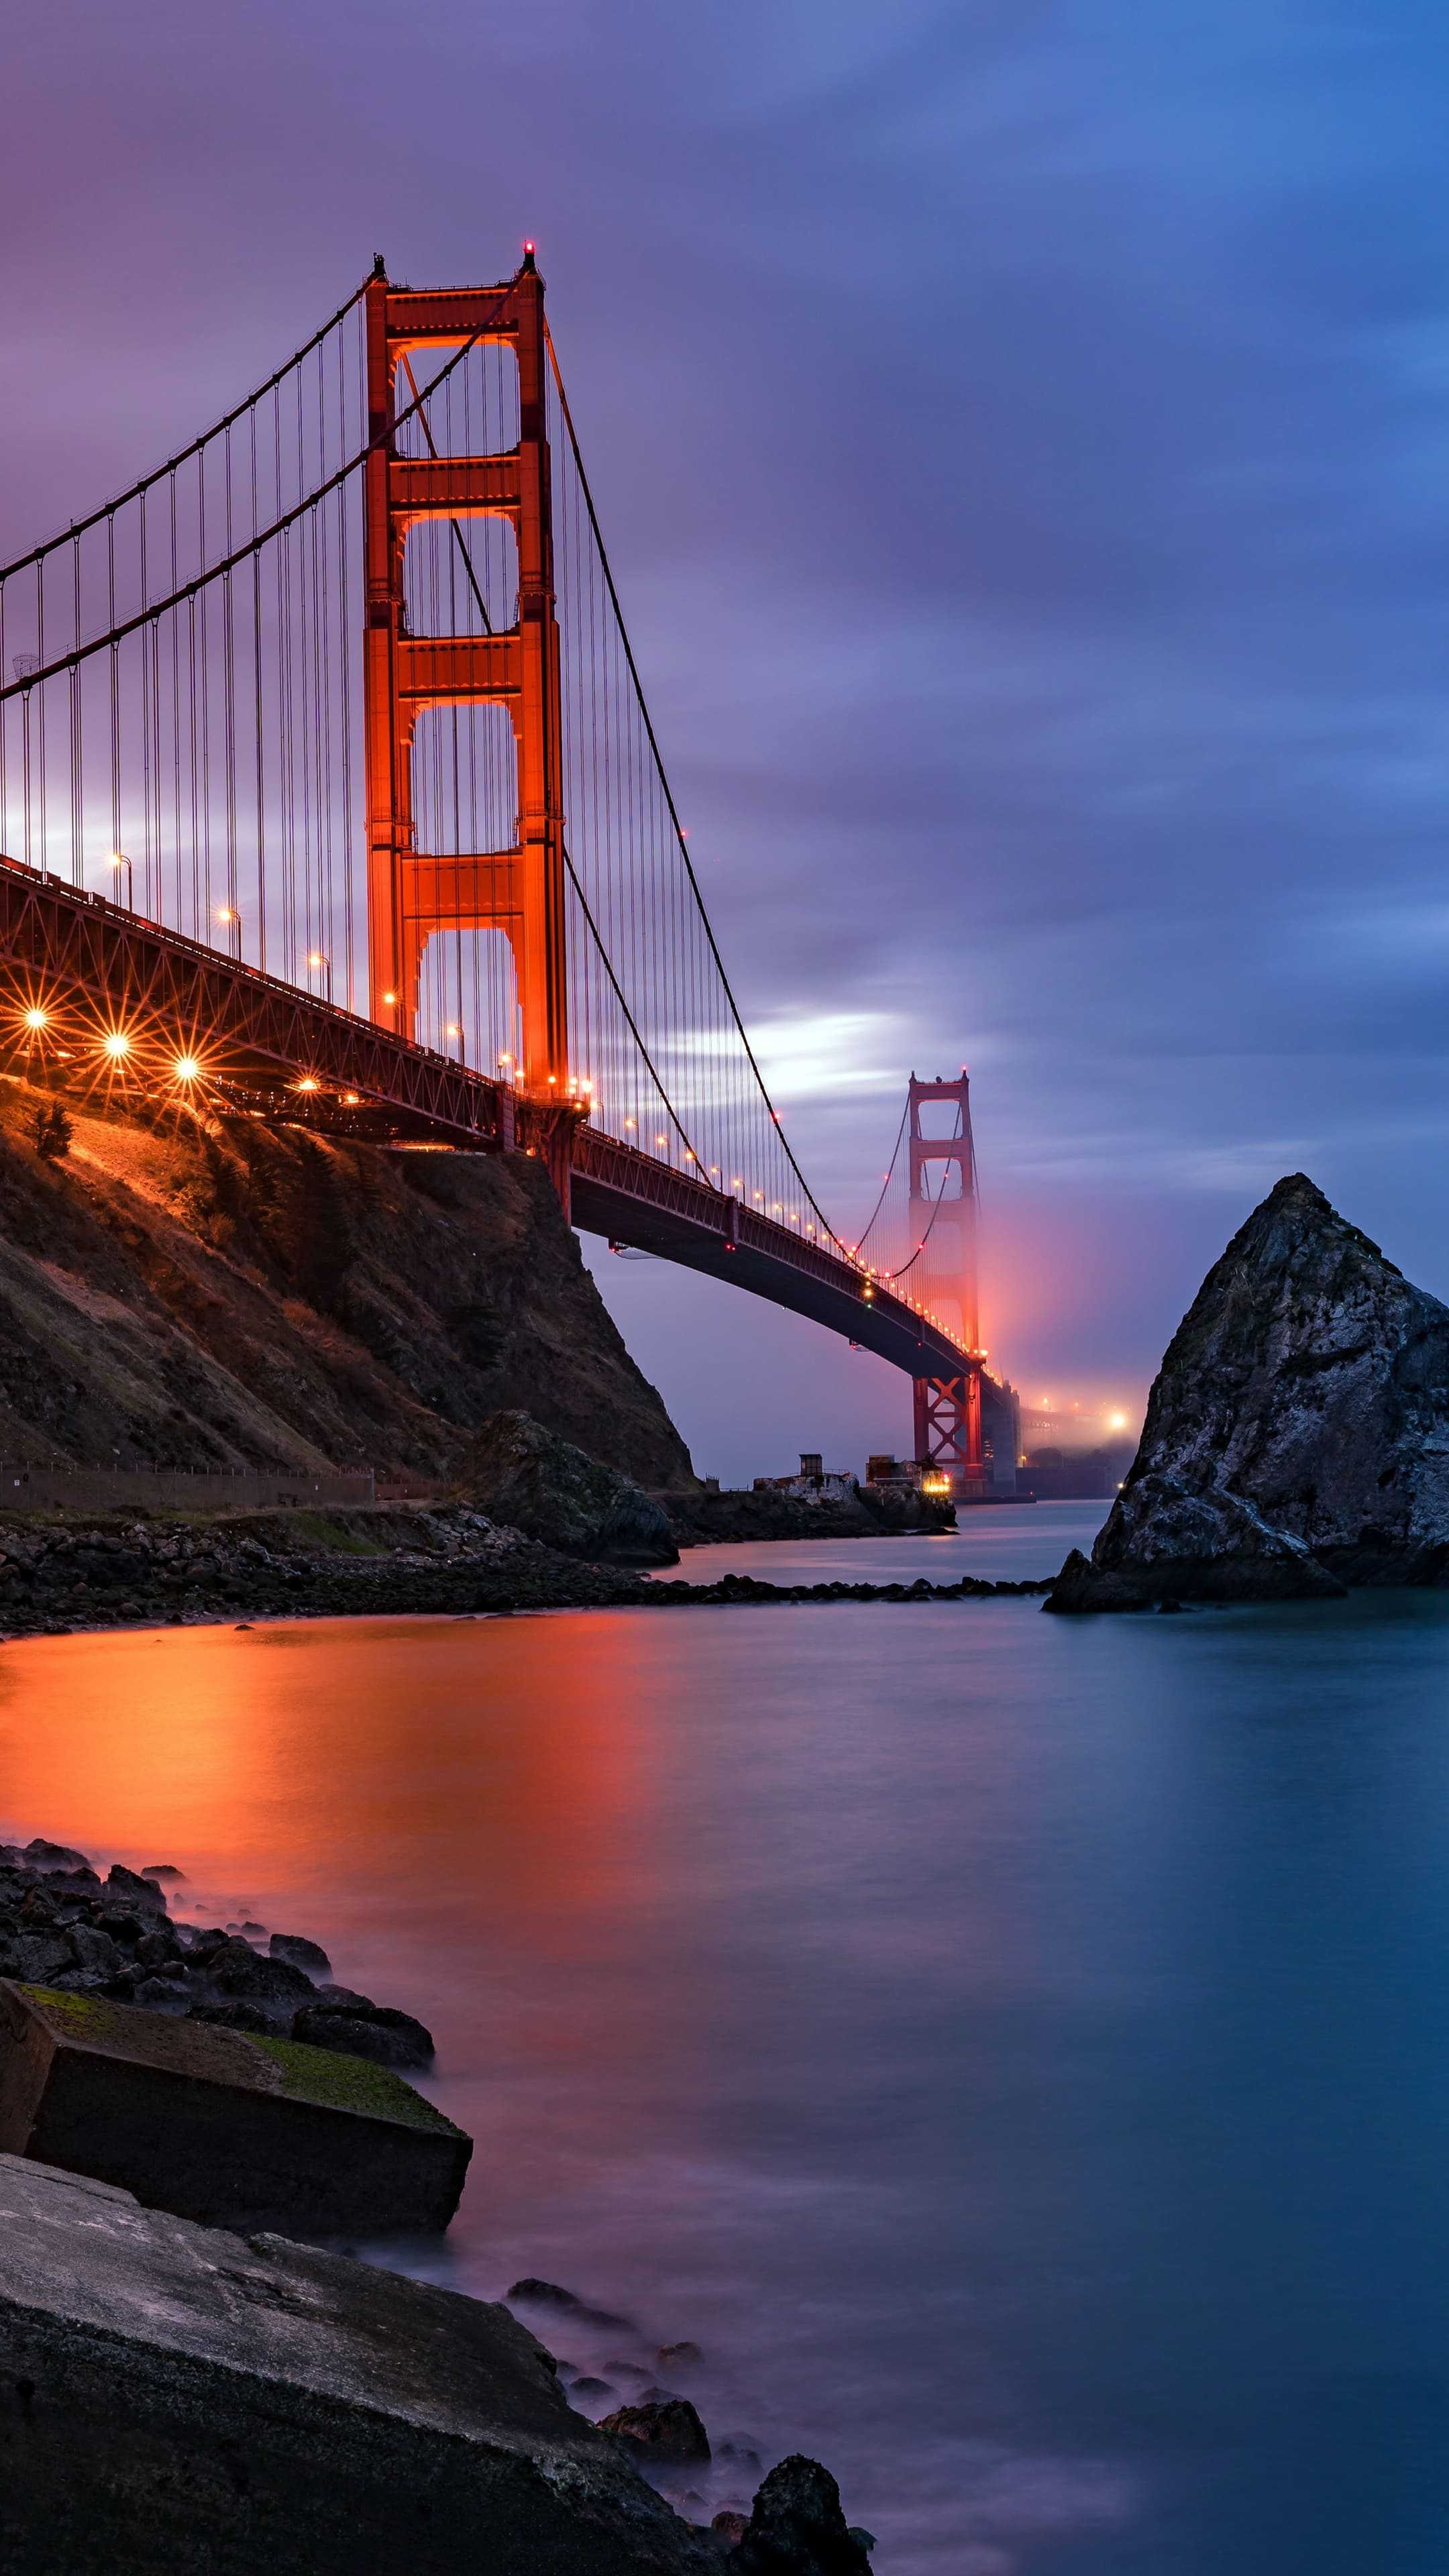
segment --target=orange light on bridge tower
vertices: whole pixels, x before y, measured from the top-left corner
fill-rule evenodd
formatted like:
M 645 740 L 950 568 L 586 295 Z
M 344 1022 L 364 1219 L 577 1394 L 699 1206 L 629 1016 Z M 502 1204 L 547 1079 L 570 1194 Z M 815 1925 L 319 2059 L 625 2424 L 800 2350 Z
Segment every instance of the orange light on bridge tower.
M 372 1014 L 409 1039 L 415 1035 L 423 955 L 429 939 L 444 930 L 501 931 L 514 951 L 522 1029 L 521 1088 L 535 1097 L 565 1091 L 568 1074 L 560 648 L 555 606 L 544 290 L 530 242 L 514 279 L 484 288 L 412 289 L 393 286 L 380 265 L 365 292 L 370 450 L 363 470 L 365 583 L 364 657 L 369 944 Z M 506 709 L 515 733 L 518 783 L 518 835 L 510 851 L 444 855 L 417 847 L 412 744 L 419 718 L 432 707 L 496 704 Z M 512 526 L 518 550 L 518 615 L 514 626 L 480 634 L 414 636 L 405 615 L 405 560 L 409 532 L 422 524 L 492 517 Z M 516 356 L 520 407 L 518 445 L 487 455 L 441 455 L 412 385 L 410 359 L 419 350 L 445 364 L 459 352 L 486 345 L 511 348 Z M 570 1132 L 560 1098 L 546 1125 L 545 1154 L 567 1212 Z M 405 455 L 396 432 L 401 411 L 420 433 L 404 443 L 430 452 Z
M 910 1236 L 928 1262 L 933 1277 L 922 1282 L 929 1318 L 966 1352 L 967 1366 L 914 1380 L 915 1458 L 923 1470 L 945 1478 L 950 1489 L 965 1497 L 988 1490 L 983 1440 L 981 1370 L 986 1354 L 979 1347 L 976 1222 L 976 1179 L 968 1074 L 963 1067 L 959 1080 L 923 1082 L 911 1075 L 908 1102 Z M 956 1112 L 950 1133 L 928 1136 L 922 1129 L 921 1107 L 936 1102 Z M 959 1311 L 942 1325 L 939 1310 L 948 1302 Z

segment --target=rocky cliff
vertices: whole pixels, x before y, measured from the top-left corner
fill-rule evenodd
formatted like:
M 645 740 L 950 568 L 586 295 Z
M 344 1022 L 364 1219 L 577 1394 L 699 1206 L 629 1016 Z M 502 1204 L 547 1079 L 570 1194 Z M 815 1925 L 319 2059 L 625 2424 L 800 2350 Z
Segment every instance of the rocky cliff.
M 1449 1308 L 1415 1286 L 1301 1174 L 1280 1180 L 1215 1264 L 1169 1347 L 1152 1391 L 1137 1459 L 1088 1561 L 1074 1551 L 1045 1607 L 1060 1610 L 1131 1609 L 1162 1599 L 1259 1600 L 1332 1594 L 1347 1586 L 1449 1582 Z
M 0 1460 L 184 1466 L 360 1464 L 450 1478 L 477 1427 L 500 1407 L 521 1407 L 592 1456 L 655 1488 L 689 1483 L 690 1461 L 659 1397 L 632 1362 L 596 1291 L 539 1163 L 524 1158 L 393 1151 L 240 1118 L 203 1123 L 166 1106 L 88 1115 L 73 1107 L 70 1150 L 58 1156 L 36 1150 L 37 1119 L 53 1101 L 11 1078 L 0 1081 Z

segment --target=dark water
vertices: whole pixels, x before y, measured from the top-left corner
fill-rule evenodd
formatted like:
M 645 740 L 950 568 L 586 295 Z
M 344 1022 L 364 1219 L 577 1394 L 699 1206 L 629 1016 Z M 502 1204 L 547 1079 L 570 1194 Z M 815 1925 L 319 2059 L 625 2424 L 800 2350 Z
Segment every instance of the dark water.
M 850 2515 L 878 2532 L 881 2576 L 1378 2576 L 1449 2568 L 1449 1597 L 1424 1595 L 1297 1610 L 1066 1623 L 1023 1603 L 586 1614 L 480 1623 L 390 1621 L 43 1641 L 0 1648 L 0 1824 L 191 1871 L 190 1900 L 324 1937 L 342 1979 L 422 2012 L 440 2036 L 439 2097 L 478 2137 L 468 2197 L 435 2275 L 489 2294 L 526 2269 L 563 2281 L 635 2321 L 603 2339 L 556 2338 L 572 2360 L 647 2359 L 656 2341 L 694 2336 L 708 2356 L 696 2393 L 713 2432 L 823 2456 L 840 2474 Z M 1001 1515 L 935 1562 L 1027 1546 L 1029 1514 Z M 848 1562 L 898 1570 L 906 1543 L 869 1543 Z M 727 2467 L 714 2497 L 753 2482 Z

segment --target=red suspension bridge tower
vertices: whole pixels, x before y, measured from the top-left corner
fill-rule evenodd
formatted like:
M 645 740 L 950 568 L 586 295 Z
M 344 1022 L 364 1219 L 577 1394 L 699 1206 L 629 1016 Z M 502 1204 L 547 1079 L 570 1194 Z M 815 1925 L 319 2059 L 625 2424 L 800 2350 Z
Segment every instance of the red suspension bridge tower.
M 523 1088 L 540 1105 L 565 1098 L 568 1077 L 559 637 L 555 602 L 543 283 L 529 245 L 518 274 L 502 286 L 418 291 L 391 285 L 379 261 L 365 294 L 370 451 L 364 473 L 366 804 L 371 1016 L 406 1039 L 415 1035 L 422 956 L 429 937 L 442 930 L 503 931 L 513 952 L 522 1022 Z M 426 708 L 489 704 L 507 709 L 516 747 L 519 812 L 512 849 L 444 856 L 416 848 L 412 747 L 419 718 Z M 518 610 L 512 628 L 460 635 L 413 635 L 408 628 L 404 568 L 408 532 L 422 521 L 496 517 L 511 524 L 517 544 Z M 469 348 L 490 343 L 511 347 L 517 359 L 520 433 L 516 447 L 488 455 L 439 455 L 415 394 L 409 353 Z M 404 402 L 422 420 L 427 456 L 402 456 L 395 436 L 401 367 Z
M 982 1353 L 979 1348 L 976 1175 L 967 1072 L 963 1070 L 958 1081 L 923 1082 L 910 1076 L 908 1111 L 910 1241 L 920 1246 L 926 1301 L 967 1354 L 967 1364 L 952 1374 L 917 1378 L 914 1382 L 915 1456 L 921 1467 L 946 1478 L 959 1496 L 984 1493 L 987 1483 L 982 1424 Z M 921 1112 L 925 1104 L 941 1104 L 946 1112 L 945 1132 L 924 1133 Z

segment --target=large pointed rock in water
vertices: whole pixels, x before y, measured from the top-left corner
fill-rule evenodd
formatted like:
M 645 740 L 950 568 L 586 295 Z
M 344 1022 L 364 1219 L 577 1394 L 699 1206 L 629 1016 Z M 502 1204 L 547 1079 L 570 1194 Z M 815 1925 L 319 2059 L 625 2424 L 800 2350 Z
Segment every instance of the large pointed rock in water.
M 488 1514 L 561 1551 L 600 1561 L 648 1566 L 677 1563 L 679 1554 L 667 1516 L 659 1504 L 625 1475 L 588 1457 L 584 1452 L 521 1410 L 506 1410 L 491 1415 L 475 1435 L 463 1463 L 460 1480 L 467 1494 Z
M 1059 1611 L 1132 1610 L 1162 1600 L 1262 1601 L 1334 1594 L 1347 1585 L 1449 1583 L 1449 1308 L 1411 1284 L 1302 1174 L 1280 1180 L 1215 1264 L 1164 1356 L 1132 1470 L 1088 1560 L 1074 1550 L 1044 1606 Z

